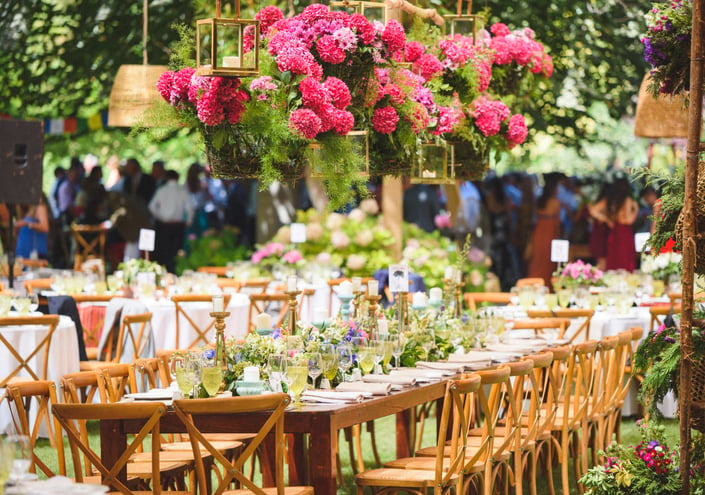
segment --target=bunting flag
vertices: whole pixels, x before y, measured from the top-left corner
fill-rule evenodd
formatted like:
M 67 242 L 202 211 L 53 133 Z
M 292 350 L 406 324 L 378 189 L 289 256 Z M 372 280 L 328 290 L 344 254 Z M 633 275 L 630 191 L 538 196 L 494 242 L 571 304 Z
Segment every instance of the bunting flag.
M 69 117 L 65 118 L 48 118 L 43 120 L 44 126 L 44 131 L 46 135 L 64 135 L 81 134 L 102 129 L 107 127 L 108 111 L 97 113 L 88 118 Z M 10 119 L 14 117 L 0 112 L 0 119 Z

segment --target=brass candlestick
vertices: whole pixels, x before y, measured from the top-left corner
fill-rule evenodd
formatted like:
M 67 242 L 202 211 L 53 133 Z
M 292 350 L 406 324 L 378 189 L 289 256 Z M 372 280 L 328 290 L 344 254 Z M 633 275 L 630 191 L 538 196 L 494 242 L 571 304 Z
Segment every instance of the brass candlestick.
M 368 304 L 368 314 L 370 319 L 371 331 L 376 335 L 378 331 L 378 324 L 377 311 L 379 302 L 381 299 L 381 295 L 373 296 L 367 295 L 365 298 Z
M 289 322 L 289 334 L 294 336 L 296 332 L 297 312 L 297 297 L 302 291 L 285 291 L 289 299 L 288 300 L 289 316 L 288 314 Z
M 454 316 L 458 318 L 462 316 L 462 297 L 461 284 L 456 284 L 454 292 L 455 300 L 455 307 Z
M 397 300 L 397 312 L 399 323 L 399 332 L 402 333 L 406 327 L 407 329 L 409 324 L 408 299 L 408 291 L 401 291 L 396 294 Z
M 451 304 L 454 300 L 454 292 L 455 292 L 453 280 L 449 278 L 443 278 L 442 281 L 444 285 L 443 299 L 446 307 L 445 310 L 448 311 L 451 309 Z
M 354 297 L 352 302 L 353 306 L 353 320 L 359 319 L 361 317 L 360 308 L 362 301 L 362 297 L 363 291 L 354 291 L 353 293 Z
M 225 319 L 232 313 L 225 311 L 219 312 L 210 312 L 210 316 L 215 319 L 214 325 L 216 332 L 216 361 L 220 363 L 223 369 L 227 369 L 227 359 L 225 353 L 225 344 L 224 331 L 226 327 Z

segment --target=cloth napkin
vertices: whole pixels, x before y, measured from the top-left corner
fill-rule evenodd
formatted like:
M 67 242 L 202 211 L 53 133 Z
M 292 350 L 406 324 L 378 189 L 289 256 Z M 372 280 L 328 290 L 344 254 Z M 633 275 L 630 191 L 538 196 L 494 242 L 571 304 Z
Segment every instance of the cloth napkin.
M 492 357 L 491 353 L 483 352 L 471 351 L 471 353 L 465 354 L 452 354 L 448 356 L 448 362 L 462 364 L 466 370 L 478 370 L 487 368 L 492 365 Z
M 363 381 L 369 383 L 388 383 L 394 385 L 407 386 L 411 386 L 415 385 L 416 381 L 414 377 L 407 376 L 376 374 L 372 374 L 363 376 Z
M 303 393 L 301 397 L 302 401 L 307 402 L 314 402 L 330 404 L 340 404 L 361 402 L 364 398 L 363 394 L 356 392 L 343 392 L 328 390 L 308 390 Z
M 419 361 L 415 364 L 417 368 L 430 369 L 444 371 L 449 375 L 456 373 L 464 372 L 464 365 L 460 363 L 446 362 L 437 362 Z
M 415 379 L 417 383 L 425 382 L 438 381 L 444 378 L 447 374 L 447 372 L 435 370 L 416 368 L 402 368 L 390 371 L 390 376 L 399 377 L 411 377 Z
M 339 384 L 335 389 L 339 392 L 350 392 L 363 393 L 375 395 L 388 395 L 391 391 L 391 383 L 368 383 L 360 381 L 355 382 L 344 382 Z
M 506 353 L 514 353 L 518 357 L 528 354 L 536 350 L 540 350 L 546 347 L 545 342 L 537 346 L 538 345 L 510 344 L 487 344 L 486 347 L 487 351 Z

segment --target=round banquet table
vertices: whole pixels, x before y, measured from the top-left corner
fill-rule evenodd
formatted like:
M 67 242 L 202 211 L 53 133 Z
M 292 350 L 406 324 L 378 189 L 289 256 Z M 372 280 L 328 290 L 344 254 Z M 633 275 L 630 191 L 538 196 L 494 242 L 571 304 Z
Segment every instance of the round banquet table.
M 60 378 L 65 374 L 79 371 L 79 360 L 78 341 L 75 324 L 68 316 L 60 316 L 59 323 L 52 337 L 49 354 L 47 373 L 47 379 L 56 382 L 58 390 L 60 383 Z M 22 349 L 21 354 L 27 355 L 36 347 L 47 332 L 47 326 L 38 326 L 25 325 L 21 326 L 10 326 L 0 327 L 0 333 L 15 349 Z M 17 361 L 4 345 L 0 345 L 0 376 L 7 376 L 17 365 Z M 3 401 L 0 405 L 0 433 L 7 431 L 12 428 L 12 422 L 7 402 Z M 29 362 L 33 370 L 41 377 L 43 353 L 39 352 Z M 29 376 L 26 370 L 21 370 L 19 376 Z M 5 392 L 1 390 L 0 397 Z

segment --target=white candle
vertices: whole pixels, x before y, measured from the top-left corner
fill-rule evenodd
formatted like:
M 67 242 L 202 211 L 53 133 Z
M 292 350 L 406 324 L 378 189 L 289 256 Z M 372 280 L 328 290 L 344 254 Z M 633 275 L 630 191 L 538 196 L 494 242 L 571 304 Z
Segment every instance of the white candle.
M 426 305 L 426 294 L 423 292 L 417 292 L 413 294 L 412 299 L 412 305 L 416 307 L 425 307 Z
M 456 270 L 454 271 L 455 279 L 455 283 L 459 285 L 460 284 L 462 283 L 462 274 L 461 270 Z
M 322 307 L 318 307 L 314 309 L 314 311 L 313 316 L 314 314 L 313 321 L 314 323 L 318 323 L 325 322 L 327 319 L 328 315 L 328 311 L 326 308 Z
M 432 287 L 434 288 L 431 288 L 429 293 L 430 297 L 429 296 L 430 301 L 441 301 L 443 297 L 443 292 L 441 288 L 437 287 Z
M 287 282 L 287 290 L 290 292 L 295 292 L 297 289 L 297 277 L 295 276 L 289 276 Z
M 224 310 L 224 296 L 222 295 L 213 295 L 212 298 L 213 312 L 223 312 Z
M 356 293 L 361 291 L 361 287 L 362 281 L 361 277 L 352 277 L 352 290 L 355 294 Z
M 455 272 L 454 267 L 448 266 L 445 270 L 445 274 L 444 278 L 448 280 L 453 280 L 454 270 Z
M 255 366 L 249 366 L 244 368 L 243 373 L 244 382 L 245 381 L 255 382 L 260 380 L 259 367 Z
M 371 296 L 378 296 L 379 292 L 379 282 L 376 280 L 370 280 L 368 283 L 368 295 Z
M 272 330 L 272 318 L 269 314 L 265 313 L 259 313 L 255 318 L 255 325 L 257 330 Z
M 378 319 L 377 324 L 379 333 L 383 335 L 388 333 L 388 320 L 384 319 Z
M 352 294 L 352 282 L 346 280 L 339 284 L 338 291 L 337 291 L 339 295 L 344 296 L 351 296 Z
M 222 67 L 229 68 L 238 68 L 241 66 L 240 63 L 240 57 L 236 56 L 224 56 L 223 59 L 222 63 Z

